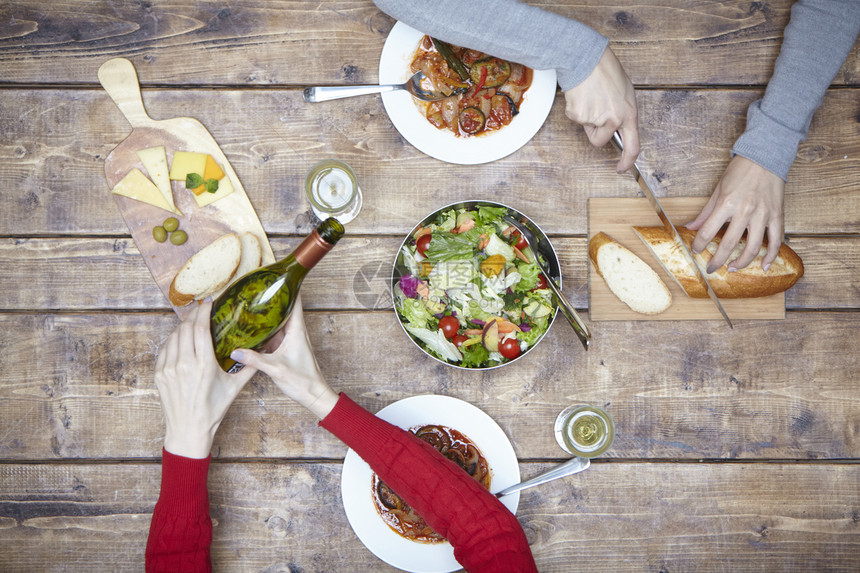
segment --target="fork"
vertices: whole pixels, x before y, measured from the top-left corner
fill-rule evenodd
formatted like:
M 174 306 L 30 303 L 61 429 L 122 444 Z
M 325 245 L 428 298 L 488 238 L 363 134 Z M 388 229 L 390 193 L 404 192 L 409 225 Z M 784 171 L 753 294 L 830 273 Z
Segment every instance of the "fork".
M 579 457 L 575 457 L 533 478 L 502 490 L 494 495 L 498 498 L 532 487 L 539 485 L 564 477 L 583 471 L 590 466 L 590 459 Z
M 350 86 L 308 87 L 303 92 L 303 96 L 306 102 L 318 102 L 349 97 L 379 93 L 383 93 L 400 90 L 405 90 L 418 99 L 424 101 L 437 101 L 450 97 L 438 91 L 426 90 L 420 84 L 426 77 L 423 72 L 419 71 L 403 84 Z
M 547 282 L 554 294 L 560 310 L 565 317 L 572 326 L 586 351 L 589 347 L 591 336 L 590 330 L 563 294 L 556 282 L 551 275 L 548 268 L 540 259 L 538 255 L 538 248 L 539 243 L 535 236 L 527 226 L 508 215 L 503 218 L 518 230 L 532 248 L 537 263 L 540 269 L 546 278 Z

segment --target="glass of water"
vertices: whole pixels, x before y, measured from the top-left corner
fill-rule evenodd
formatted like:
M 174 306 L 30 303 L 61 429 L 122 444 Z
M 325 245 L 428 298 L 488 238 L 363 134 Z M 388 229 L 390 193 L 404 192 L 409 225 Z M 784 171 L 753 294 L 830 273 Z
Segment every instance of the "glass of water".
M 322 220 L 332 217 L 344 224 L 354 219 L 358 214 L 362 205 L 362 196 L 355 173 L 349 165 L 342 161 L 334 159 L 328 159 L 318 163 L 311 168 L 306 178 L 305 185 L 306 196 L 316 216 Z

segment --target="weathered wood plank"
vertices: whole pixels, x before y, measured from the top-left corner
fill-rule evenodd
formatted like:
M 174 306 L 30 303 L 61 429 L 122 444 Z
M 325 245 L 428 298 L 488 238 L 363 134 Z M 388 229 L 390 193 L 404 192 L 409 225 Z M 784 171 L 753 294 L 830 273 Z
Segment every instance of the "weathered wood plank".
M 296 233 L 310 230 L 309 207 L 301 191 L 306 171 L 319 160 L 336 155 L 354 166 L 366 198 L 361 215 L 347 229 L 352 234 L 404 234 L 428 213 L 447 204 L 468 199 L 496 200 L 521 209 L 552 233 L 586 234 L 586 198 L 636 196 L 639 191 L 631 176 L 615 174 L 617 154 L 612 148 L 591 148 L 582 131 L 565 117 L 560 95 L 546 124 L 529 144 L 505 159 L 479 166 L 452 166 L 428 157 L 404 141 L 391 124 L 378 97 L 360 98 L 316 105 L 304 104 L 299 91 L 143 90 L 148 112 L 156 119 L 190 115 L 203 121 L 231 161 L 268 233 Z M 4 182 L 4 220 L 0 233 L 13 236 L 49 234 L 128 234 L 109 193 L 102 169 L 105 156 L 128 135 L 130 128 L 103 90 L 1 90 L 0 97 L 0 176 Z M 746 108 L 761 92 L 742 90 L 659 90 L 638 92 L 643 142 L 642 167 L 652 173 L 658 193 L 670 196 L 709 196 L 729 161 L 728 149 L 744 128 Z M 857 128 L 857 90 L 832 90 L 814 119 L 809 140 L 803 144 L 787 185 L 785 223 L 787 233 L 859 233 L 860 132 Z
M 586 472 L 523 492 L 518 512 L 540 571 L 570 572 L 572 563 L 588 563 L 588 570 L 612 572 L 645 571 L 850 571 L 860 568 L 860 465 L 768 464 L 598 463 Z M 141 571 L 151 512 L 158 495 L 160 468 L 157 464 L 91 465 L 2 465 L 0 473 L 0 569 L 19 571 Z M 394 571 L 364 548 L 346 521 L 340 493 L 340 464 L 294 463 L 214 464 L 210 470 L 209 484 L 214 526 L 212 554 L 215 571 Z M 542 464 L 521 464 L 522 476 L 534 475 L 548 467 Z
M 0 239 L 0 267 L 5 269 L 0 278 L 0 310 L 35 310 L 49 308 L 67 310 L 165 310 L 169 306 L 130 239 L 99 239 Z M 390 283 L 392 264 L 403 239 L 391 237 L 351 237 L 347 236 L 309 275 L 304 286 L 304 303 L 309 309 L 378 310 L 391 308 Z M 853 237 L 795 237 L 788 241 L 805 262 L 805 275 L 798 284 L 786 293 L 786 309 L 860 309 L 860 298 L 857 291 L 860 274 L 860 239 Z M 551 237 L 559 257 L 563 274 L 564 291 L 576 308 L 588 308 L 587 243 L 584 237 Z M 285 256 L 300 242 L 300 238 L 278 238 L 271 241 L 277 258 Z
M 571 329 L 561 321 L 554 325 L 543 342 L 521 361 L 488 372 L 460 371 L 431 360 L 409 341 L 390 312 L 308 312 L 308 328 L 323 373 L 335 389 L 344 391 L 373 412 L 399 399 L 422 393 L 451 395 L 477 405 L 499 422 L 521 458 L 559 458 L 562 454 L 551 432 L 556 413 L 573 402 L 605 405 L 617 424 L 617 438 L 608 456 L 620 458 L 832 459 L 860 457 L 860 399 L 856 391 L 856 373 L 860 368 L 860 315 L 840 312 L 789 313 L 785 321 L 739 321 L 731 331 L 719 321 L 675 323 L 637 322 L 594 324 L 593 348 L 585 354 Z M 177 321 L 168 313 L 85 314 L 0 314 L 0 457 L 7 459 L 132 458 L 158 456 L 164 429 L 159 400 L 152 379 L 156 351 Z M 228 413 L 215 442 L 215 457 L 342 457 L 344 447 L 316 425 L 312 417 L 283 396 L 267 377 L 260 375 L 242 392 Z
M 19 83 L 93 84 L 96 70 L 107 55 L 129 57 L 139 64 L 144 82 L 177 85 L 210 84 L 254 85 L 376 83 L 380 51 L 394 21 L 377 10 L 369 0 L 342 0 L 310 5 L 306 2 L 261 0 L 228 7 L 222 3 L 157 0 L 146 4 L 68 1 L 45 3 L 32 0 L 17 0 L 0 7 L 0 65 L 5 71 L 0 81 Z M 660 85 L 764 85 L 772 71 L 792 1 L 776 0 L 763 4 L 738 0 L 716 3 L 703 0 L 642 1 L 633 6 L 606 5 L 598 0 L 558 2 L 537 0 L 530 3 L 581 21 L 608 37 L 635 84 Z M 835 81 L 856 84 L 860 81 L 860 51 L 856 48 Z

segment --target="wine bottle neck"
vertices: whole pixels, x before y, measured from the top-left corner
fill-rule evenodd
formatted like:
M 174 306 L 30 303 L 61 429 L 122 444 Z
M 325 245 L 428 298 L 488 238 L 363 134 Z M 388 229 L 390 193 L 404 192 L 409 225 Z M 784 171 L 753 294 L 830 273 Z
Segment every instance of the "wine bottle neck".
M 333 245 L 322 238 L 316 229 L 312 231 L 292 253 L 293 257 L 298 264 L 308 270 L 312 268 L 332 249 Z

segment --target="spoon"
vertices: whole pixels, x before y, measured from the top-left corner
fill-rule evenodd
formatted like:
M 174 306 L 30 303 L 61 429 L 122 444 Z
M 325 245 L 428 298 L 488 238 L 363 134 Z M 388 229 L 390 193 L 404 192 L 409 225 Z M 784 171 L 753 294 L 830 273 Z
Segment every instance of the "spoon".
M 589 458 L 575 457 L 531 479 L 511 486 L 502 490 L 494 495 L 498 498 L 535 486 L 539 485 L 564 477 L 580 472 L 586 469 L 590 466 L 590 462 Z
M 419 100 L 428 101 L 437 101 L 449 97 L 440 92 L 427 90 L 422 87 L 421 83 L 426 77 L 423 72 L 419 71 L 403 84 L 351 86 L 311 87 L 305 89 L 303 93 L 306 102 L 319 102 L 355 96 L 389 92 L 399 90 L 406 90 Z
M 565 317 L 572 326 L 586 351 L 589 347 L 591 336 L 590 332 L 587 326 L 563 294 L 544 263 L 542 263 L 538 255 L 540 245 L 533 232 L 529 229 L 527 225 L 519 221 L 508 215 L 503 218 L 516 228 L 527 242 L 534 252 L 536 261 L 540 269 L 546 278 L 547 283 L 553 292 L 558 303 L 559 308 Z

